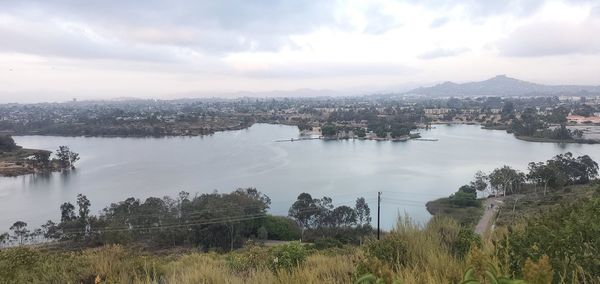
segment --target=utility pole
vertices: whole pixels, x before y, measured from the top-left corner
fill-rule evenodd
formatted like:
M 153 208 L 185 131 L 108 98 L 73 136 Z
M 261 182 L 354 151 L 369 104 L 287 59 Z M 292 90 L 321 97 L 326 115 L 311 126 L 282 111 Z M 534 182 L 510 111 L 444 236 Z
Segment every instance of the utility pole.
M 377 219 L 377 240 L 381 239 L 380 238 L 380 212 L 381 196 L 381 192 L 378 192 L 378 202 Z

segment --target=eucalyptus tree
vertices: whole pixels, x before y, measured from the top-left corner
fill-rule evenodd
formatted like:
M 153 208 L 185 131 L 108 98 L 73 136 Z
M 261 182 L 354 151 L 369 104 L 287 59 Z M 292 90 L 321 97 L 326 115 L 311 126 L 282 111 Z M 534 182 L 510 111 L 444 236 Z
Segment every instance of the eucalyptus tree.
M 489 178 L 490 184 L 495 191 L 503 195 L 515 193 L 520 190 L 525 180 L 525 176 L 523 173 L 508 166 L 504 166 L 494 170 L 489 174 Z
M 358 225 L 362 226 L 370 224 L 372 219 L 370 215 L 370 209 L 364 197 L 359 197 L 361 198 L 357 198 L 355 206 L 355 213 L 356 211 Z
M 27 223 L 22 221 L 16 221 L 10 228 L 10 230 L 14 232 L 13 239 L 17 240 L 19 244 L 19 245 L 23 245 L 29 235 L 30 231 L 27 228 Z

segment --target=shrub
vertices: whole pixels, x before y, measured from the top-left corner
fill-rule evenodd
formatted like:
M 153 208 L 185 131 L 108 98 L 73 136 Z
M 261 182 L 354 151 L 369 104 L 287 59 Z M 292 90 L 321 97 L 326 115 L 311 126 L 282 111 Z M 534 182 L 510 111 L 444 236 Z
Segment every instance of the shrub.
M 532 261 L 531 259 L 527 259 L 525 263 L 523 271 L 524 277 L 527 283 L 534 284 L 543 284 L 552 282 L 553 274 L 552 267 L 548 256 L 544 255 L 536 262 Z
M 299 240 L 301 235 L 301 231 L 296 222 L 288 217 L 278 216 L 274 216 L 268 215 L 265 219 L 264 226 L 268 233 L 268 238 L 272 240 L 277 240 L 288 241 Z
M 382 239 L 377 241 L 373 241 L 369 242 L 366 246 L 366 252 L 367 256 L 375 257 L 383 262 L 393 266 L 401 265 L 405 264 L 407 257 L 408 250 L 406 241 L 402 237 L 399 233 L 393 233 L 386 236 Z
M 18 279 L 25 280 L 29 270 L 35 267 L 40 262 L 41 258 L 40 253 L 30 248 L 22 247 L 15 248 L 0 250 L 0 283 L 9 283 Z
M 273 271 L 277 271 L 283 269 L 289 271 L 298 266 L 302 264 L 306 260 L 308 253 L 307 249 L 299 242 L 290 242 L 292 243 L 276 246 L 272 248 L 271 253 L 272 260 L 270 266 Z
M 339 248 L 343 247 L 343 243 L 336 239 L 332 238 L 319 238 L 314 241 L 314 245 L 315 249 L 320 250 L 332 248 Z
M 252 245 L 227 255 L 226 260 L 228 267 L 233 271 L 239 273 L 248 273 L 256 270 L 263 267 L 266 267 L 269 262 L 270 258 L 269 252 L 266 248 Z
M 600 275 L 600 237 L 600 225 L 600 198 L 594 198 L 590 200 L 581 201 L 573 204 L 557 206 L 547 213 L 528 219 L 526 224 L 511 227 L 509 232 L 505 238 L 497 243 L 500 252 L 498 255 L 503 263 L 507 263 L 510 272 L 518 276 L 524 275 L 523 267 L 528 259 L 540 259 L 545 255 L 549 258 L 554 274 L 554 281 L 561 279 L 570 282 L 578 282 L 582 281 L 593 282 L 598 280 L 597 275 Z

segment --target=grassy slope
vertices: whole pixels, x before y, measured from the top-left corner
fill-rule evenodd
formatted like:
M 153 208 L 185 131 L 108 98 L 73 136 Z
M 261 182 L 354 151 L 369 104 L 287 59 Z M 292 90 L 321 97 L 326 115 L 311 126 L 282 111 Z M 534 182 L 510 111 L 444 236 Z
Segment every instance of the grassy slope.
M 464 226 L 473 227 L 475 226 L 483 214 L 483 209 L 481 205 L 482 200 L 478 200 L 481 206 L 477 207 L 458 207 L 451 203 L 449 198 L 441 198 L 436 200 L 428 202 L 426 205 L 428 212 L 433 215 L 440 216 L 446 216 L 454 219 Z
M 600 185 L 592 183 L 588 185 L 580 185 L 568 186 L 558 190 L 548 190 L 546 195 L 544 196 L 541 189 L 537 188 L 537 194 L 533 188 L 529 188 L 527 194 L 523 194 L 511 195 L 504 197 L 504 204 L 499 211 L 496 222 L 497 225 L 506 225 L 513 224 L 529 217 L 535 214 L 540 214 L 562 204 L 566 204 L 574 202 L 581 199 L 589 199 L 599 190 Z
M 500 264 L 493 255 L 495 251 L 492 242 L 484 240 L 480 252 L 464 258 L 459 258 L 452 255 L 442 241 L 456 236 L 457 225 L 437 219 L 424 228 L 412 225 L 404 219 L 388 236 L 396 235 L 406 246 L 407 250 L 404 254 L 405 263 L 395 272 L 392 267 L 365 258 L 364 247 L 327 251 L 313 251 L 308 257 L 305 263 L 289 271 L 280 271 L 275 273 L 265 267 L 244 271 L 235 270 L 228 263 L 228 258 L 232 254 L 200 253 L 191 249 L 155 252 L 145 252 L 139 249 L 115 246 L 69 251 L 59 249 L 49 251 L 48 247 L 35 249 L 21 248 L 0 251 L 0 267 L 12 266 L 8 269 L 0 269 L 0 283 L 3 279 L 13 283 L 93 283 L 97 276 L 105 283 L 351 283 L 356 280 L 359 267 L 370 267 L 384 275 L 388 275 L 405 283 L 459 283 L 464 271 L 474 263 L 492 263 L 496 266 Z M 569 187 L 545 195 L 538 194 L 508 196 L 500 214 L 498 222 L 507 223 L 517 220 L 517 216 L 526 217 L 562 204 L 591 196 L 599 189 L 600 185 L 582 185 Z M 481 213 L 481 208 L 460 209 L 447 206 L 447 200 L 442 199 L 430 203 L 428 207 L 458 219 L 475 221 L 474 216 Z M 244 263 L 249 264 L 255 263 L 257 259 L 252 257 Z M 519 196 L 513 214 L 511 201 L 517 200 Z

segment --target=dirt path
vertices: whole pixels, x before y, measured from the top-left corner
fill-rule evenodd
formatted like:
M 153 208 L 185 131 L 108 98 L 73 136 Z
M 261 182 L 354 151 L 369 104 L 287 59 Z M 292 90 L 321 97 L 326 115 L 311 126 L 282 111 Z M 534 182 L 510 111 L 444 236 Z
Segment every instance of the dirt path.
M 499 207 L 502 202 L 497 198 L 487 198 L 484 203 L 484 213 L 475 228 L 475 233 L 481 235 L 486 232 L 490 225 L 491 221 L 495 215 Z

